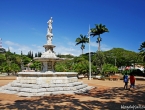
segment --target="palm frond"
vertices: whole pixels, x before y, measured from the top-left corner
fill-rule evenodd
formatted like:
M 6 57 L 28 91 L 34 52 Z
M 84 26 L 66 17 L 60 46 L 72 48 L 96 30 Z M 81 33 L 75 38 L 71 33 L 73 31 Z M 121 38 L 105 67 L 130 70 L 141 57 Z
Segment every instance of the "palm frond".
M 82 52 L 83 54 L 83 49 L 85 49 L 85 44 L 84 46 L 85 43 L 89 43 L 89 38 L 87 38 L 85 34 L 84 37 L 81 33 L 80 35 L 81 36 L 77 38 L 75 42 L 76 42 L 76 45 L 81 44 L 82 44 L 81 46 Z
M 91 34 L 90 35 L 94 37 L 94 36 L 102 34 L 106 32 L 110 32 L 109 31 L 106 27 L 105 25 L 99 24 L 100 25 L 96 24 L 95 23 L 95 28 L 92 28 L 91 30 Z

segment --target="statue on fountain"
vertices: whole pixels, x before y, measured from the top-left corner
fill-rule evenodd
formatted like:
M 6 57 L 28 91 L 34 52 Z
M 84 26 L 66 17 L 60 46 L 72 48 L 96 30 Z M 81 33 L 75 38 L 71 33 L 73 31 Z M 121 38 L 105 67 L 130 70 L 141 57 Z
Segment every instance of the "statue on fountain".
M 50 20 L 48 20 L 47 25 L 48 23 L 47 36 L 47 43 L 50 44 L 52 43 L 52 36 L 53 38 L 52 29 L 52 25 L 53 21 L 51 16 Z

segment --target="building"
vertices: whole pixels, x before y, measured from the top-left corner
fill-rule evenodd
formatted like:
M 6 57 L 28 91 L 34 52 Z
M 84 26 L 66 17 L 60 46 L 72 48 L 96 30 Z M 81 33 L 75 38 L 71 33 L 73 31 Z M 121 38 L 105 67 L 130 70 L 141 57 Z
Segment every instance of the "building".
M 5 53 L 6 51 L 2 46 L 2 39 L 0 37 L 0 53 Z

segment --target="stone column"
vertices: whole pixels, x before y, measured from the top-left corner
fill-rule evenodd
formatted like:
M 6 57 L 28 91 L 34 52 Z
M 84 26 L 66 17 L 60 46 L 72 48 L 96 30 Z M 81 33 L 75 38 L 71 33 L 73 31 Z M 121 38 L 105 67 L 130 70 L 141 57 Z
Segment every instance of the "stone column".
M 54 69 L 54 63 L 56 62 L 52 61 L 52 71 L 56 71 Z
M 48 66 L 47 62 L 43 62 L 43 70 L 41 70 L 45 72 L 48 71 Z
M 52 61 L 48 61 L 47 64 L 48 62 L 48 70 L 51 71 L 52 71 Z

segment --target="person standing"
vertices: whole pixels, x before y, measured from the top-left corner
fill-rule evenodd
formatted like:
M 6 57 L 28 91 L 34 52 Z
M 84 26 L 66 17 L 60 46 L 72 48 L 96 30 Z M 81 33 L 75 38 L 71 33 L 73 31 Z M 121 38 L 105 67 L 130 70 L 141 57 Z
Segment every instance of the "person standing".
M 130 89 L 131 87 L 134 88 L 135 86 L 135 78 L 133 73 L 131 73 L 130 76 Z
M 128 87 L 128 76 L 126 72 L 123 78 L 125 85 L 124 84 L 124 89 L 127 89 Z

